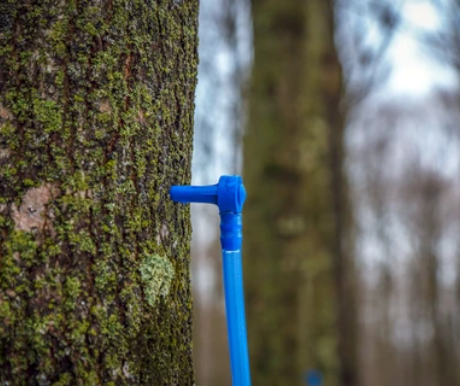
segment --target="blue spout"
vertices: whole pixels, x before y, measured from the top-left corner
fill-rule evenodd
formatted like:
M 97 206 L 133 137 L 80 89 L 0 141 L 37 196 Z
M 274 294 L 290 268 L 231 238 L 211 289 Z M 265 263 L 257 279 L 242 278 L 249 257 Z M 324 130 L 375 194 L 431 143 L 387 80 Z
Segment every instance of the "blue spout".
M 227 326 L 229 340 L 232 381 L 233 386 L 251 386 L 245 314 L 241 255 L 242 237 L 242 208 L 247 195 L 240 176 L 222 176 L 217 185 L 199 187 L 195 186 L 173 186 L 170 191 L 170 195 L 173 201 L 184 203 L 207 203 L 216 204 L 219 208 L 221 220 L 220 226 L 223 261 L 224 287 L 226 308 Z
M 202 203 L 217 204 L 218 185 L 212 185 L 210 186 L 172 186 L 170 192 L 171 200 L 182 203 Z
M 224 212 L 241 213 L 244 202 L 246 198 L 246 192 L 240 176 L 221 176 L 218 183 L 219 184 L 207 186 L 171 186 L 170 195 L 173 201 L 184 203 L 208 203 L 218 205 L 220 213 Z

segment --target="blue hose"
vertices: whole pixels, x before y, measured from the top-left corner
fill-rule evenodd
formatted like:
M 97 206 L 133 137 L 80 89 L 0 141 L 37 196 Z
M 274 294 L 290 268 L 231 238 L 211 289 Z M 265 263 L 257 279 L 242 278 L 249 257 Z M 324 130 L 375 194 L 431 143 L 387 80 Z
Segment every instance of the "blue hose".
M 228 338 L 230 350 L 230 360 L 233 385 L 238 386 L 251 386 L 249 363 L 245 315 L 245 311 L 243 287 L 242 263 L 240 250 L 232 251 L 223 250 L 223 263 L 224 285 Z
M 169 192 L 173 201 L 184 203 L 210 203 L 218 205 L 221 218 L 221 240 L 223 260 L 223 266 L 225 301 L 232 381 L 233 386 L 251 386 L 246 326 L 243 284 L 242 261 L 241 251 L 242 243 L 242 209 L 246 196 L 241 177 L 237 176 L 222 176 L 217 185 L 199 187 L 191 186 L 173 186 Z

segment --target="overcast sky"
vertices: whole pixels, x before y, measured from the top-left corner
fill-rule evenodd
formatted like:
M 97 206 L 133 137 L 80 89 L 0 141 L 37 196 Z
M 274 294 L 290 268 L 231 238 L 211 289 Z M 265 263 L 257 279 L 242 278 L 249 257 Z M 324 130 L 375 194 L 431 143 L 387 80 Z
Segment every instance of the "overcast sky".
M 443 21 L 438 12 L 430 0 L 405 0 L 402 10 L 407 28 L 402 28 L 400 32 L 396 34 L 393 42 L 389 48 L 388 58 L 392 63 L 392 72 L 386 88 L 396 94 L 403 95 L 422 96 L 427 94 L 433 86 L 445 89 L 452 89 L 457 87 L 458 79 L 457 75 L 452 67 L 445 63 L 440 62 L 433 54 L 427 46 L 420 42 L 417 32 L 433 32 L 441 28 Z

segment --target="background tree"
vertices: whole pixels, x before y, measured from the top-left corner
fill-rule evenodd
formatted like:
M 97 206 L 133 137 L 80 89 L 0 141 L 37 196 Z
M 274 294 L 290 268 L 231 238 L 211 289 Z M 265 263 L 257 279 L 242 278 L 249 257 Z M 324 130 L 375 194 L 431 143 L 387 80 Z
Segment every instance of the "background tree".
M 191 352 L 191 304 L 189 280 L 189 211 L 169 201 L 168 190 L 173 183 L 189 183 L 195 86 L 197 62 L 197 1 L 78 0 L 46 1 L 4 1 L 0 6 L 0 368 L 0 383 L 15 385 L 115 385 L 194 385 Z
M 254 383 L 268 385 L 301 384 L 306 370 L 317 369 L 324 373 L 326 385 L 356 385 L 356 323 L 351 245 L 351 223 L 346 180 L 343 172 L 344 148 L 343 143 L 344 115 L 340 108 L 342 92 L 342 74 L 334 43 L 334 14 L 332 1 L 252 1 L 254 29 L 254 60 L 250 98 L 249 124 L 244 144 L 244 175 L 249 198 L 245 209 L 245 283 L 247 291 L 248 329 Z

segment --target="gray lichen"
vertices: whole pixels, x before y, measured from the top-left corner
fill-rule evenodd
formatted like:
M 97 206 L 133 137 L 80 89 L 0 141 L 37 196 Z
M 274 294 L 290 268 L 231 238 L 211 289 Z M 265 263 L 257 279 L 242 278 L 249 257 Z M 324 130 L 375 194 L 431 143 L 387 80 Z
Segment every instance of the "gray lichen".
M 175 275 L 174 269 L 170 261 L 165 257 L 154 254 L 146 257 L 143 261 L 139 269 L 144 286 L 143 289 L 147 301 L 149 305 L 154 306 L 160 295 L 161 296 L 167 296 L 169 293 L 170 287 Z

